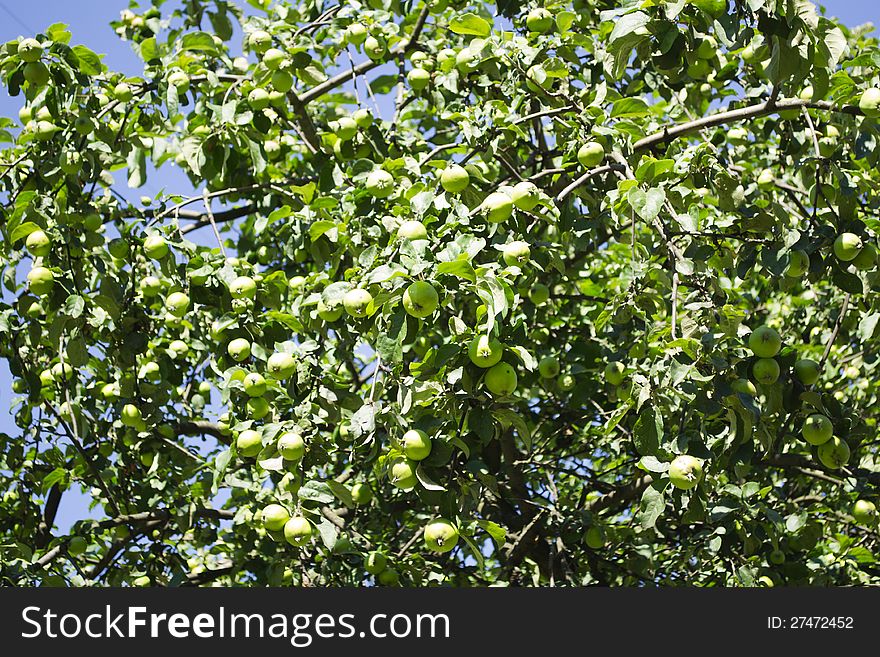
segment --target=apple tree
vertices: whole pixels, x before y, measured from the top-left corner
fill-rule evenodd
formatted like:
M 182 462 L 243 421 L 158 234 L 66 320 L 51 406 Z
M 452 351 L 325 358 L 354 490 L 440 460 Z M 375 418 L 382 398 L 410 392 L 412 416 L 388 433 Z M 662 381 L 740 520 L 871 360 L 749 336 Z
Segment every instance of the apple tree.
M 124 11 L 111 25 L 143 61 L 143 75 L 127 78 L 59 25 L 0 46 L 2 81 L 22 107 L 17 118 L 0 120 L 0 272 L 0 352 L 15 380 L 1 396 L 11 406 L 16 431 L 0 435 L 0 579 L 10 585 L 383 585 L 842 585 L 880 582 L 877 515 L 880 315 L 878 258 L 880 49 L 867 30 L 841 26 L 805 0 L 592 0 L 482 3 L 453 0 L 251 0 L 242 8 L 227 0 L 192 0 L 174 11 L 156 5 Z M 65 496 L 87 495 L 92 513 L 61 529 L 56 520 Z M 179 186 L 138 199 L 135 190 L 171 171 Z

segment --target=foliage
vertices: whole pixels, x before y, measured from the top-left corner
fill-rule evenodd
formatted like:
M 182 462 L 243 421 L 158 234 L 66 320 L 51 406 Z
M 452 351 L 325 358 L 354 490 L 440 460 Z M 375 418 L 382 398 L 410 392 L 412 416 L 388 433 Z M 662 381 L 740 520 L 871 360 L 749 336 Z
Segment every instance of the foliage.
M 19 122 L 2 118 L 0 262 L 5 295 L 0 307 L 0 353 L 15 376 L 12 403 L 19 435 L 0 435 L 0 576 L 5 584 L 32 585 L 394 585 L 690 584 L 727 586 L 876 583 L 878 455 L 878 132 L 880 56 L 876 40 L 828 19 L 806 0 L 569 2 L 534 4 L 412 0 L 250 2 L 247 12 L 226 1 L 193 0 L 169 15 L 156 8 L 126 12 L 112 25 L 144 61 L 143 77 L 125 78 L 60 26 L 0 47 L 0 69 L 9 93 L 23 99 Z M 169 191 L 134 204 L 117 191 L 117 181 L 141 188 L 156 168 L 178 167 L 201 192 L 189 198 Z M 64 536 L 53 527 L 61 497 L 75 488 L 91 495 L 98 520 L 82 519 Z

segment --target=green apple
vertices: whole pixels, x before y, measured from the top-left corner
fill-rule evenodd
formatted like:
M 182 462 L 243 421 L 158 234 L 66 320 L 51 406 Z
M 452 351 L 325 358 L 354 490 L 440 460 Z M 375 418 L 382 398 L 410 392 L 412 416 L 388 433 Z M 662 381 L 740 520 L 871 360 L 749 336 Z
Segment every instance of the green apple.
M 47 234 L 42 230 L 39 229 L 29 234 L 26 240 L 26 247 L 33 257 L 45 257 L 51 252 L 51 242 Z
M 42 266 L 36 266 L 31 269 L 27 276 L 28 288 L 33 294 L 41 296 L 46 295 L 52 290 L 55 281 L 53 272 L 47 268 Z
M 853 233 L 846 232 L 839 234 L 833 245 L 833 250 L 836 257 L 843 262 L 848 262 L 854 260 L 858 255 L 863 245 L 860 236 Z
M 805 440 L 810 444 L 817 446 L 823 444 L 831 439 L 833 432 L 833 426 L 829 418 L 822 414 L 813 414 L 807 417 L 802 428 L 802 434 Z
M 880 88 L 872 87 L 864 90 L 859 101 L 859 107 L 866 117 L 876 118 L 880 117 Z
M 279 438 L 277 444 L 278 451 L 285 460 L 293 462 L 298 462 L 303 458 L 305 450 L 305 443 L 300 433 L 296 432 L 285 432 Z
M 576 379 L 571 373 L 565 373 L 560 375 L 557 379 L 557 385 L 560 390 L 564 392 L 568 392 L 574 388 L 576 384 Z
M 768 359 L 773 357 L 780 352 L 782 341 L 777 331 L 767 326 L 762 326 L 757 328 L 749 335 L 748 342 L 749 347 L 755 356 L 764 359 Z
M 100 387 L 100 393 L 102 398 L 108 401 L 117 401 L 121 395 L 120 387 L 118 383 L 106 383 Z
M 852 260 L 852 264 L 860 271 L 868 271 L 874 268 L 877 264 L 878 252 L 877 247 L 872 243 L 869 242 L 864 244 L 864 245 L 856 257 Z
M 577 160 L 582 166 L 589 169 L 598 166 L 604 160 L 605 154 L 604 148 L 600 142 L 592 141 L 584 144 L 580 147 L 577 153 Z
M 36 61 L 25 64 L 23 71 L 25 79 L 30 85 L 39 88 L 45 86 L 49 81 L 51 76 L 49 68 L 42 61 Z
M 364 563 L 366 572 L 373 575 L 377 575 L 386 569 L 387 563 L 387 557 L 383 553 L 376 551 L 372 551 L 367 556 Z
M 539 33 L 546 33 L 552 28 L 554 20 L 551 12 L 544 8 L 535 8 L 530 11 L 526 18 L 526 27 L 530 32 Z
M 78 556 L 84 553 L 88 547 L 88 543 L 84 537 L 80 536 L 74 536 L 69 541 L 67 545 L 67 552 L 73 556 Z
M 806 386 L 811 386 L 817 382 L 821 373 L 819 363 L 810 359 L 800 359 L 794 363 L 794 372 L 799 381 Z
M 268 90 L 261 88 L 255 88 L 248 93 L 248 103 L 251 109 L 255 111 L 260 111 L 266 109 L 270 103 L 270 96 Z
M 248 276 L 239 276 L 229 283 L 229 287 L 230 295 L 235 299 L 251 299 L 255 298 L 257 291 L 257 285 L 254 279 Z
M 511 196 L 503 192 L 494 192 L 489 194 L 483 202 L 482 207 L 487 219 L 491 223 L 500 223 L 505 221 L 512 215 L 513 207 L 513 202 Z
M 190 299 L 188 295 L 182 292 L 174 292 L 165 299 L 165 307 L 168 312 L 174 316 L 180 318 L 186 314 L 190 304 Z
M 703 475 L 703 469 L 701 460 L 689 455 L 678 455 L 671 463 L 668 472 L 670 481 L 674 487 L 684 490 L 688 490 L 694 488 L 700 481 Z
M 78 134 L 85 136 L 91 134 L 94 129 L 94 124 L 90 118 L 86 116 L 80 116 L 75 121 L 74 128 Z
M 528 295 L 530 300 L 537 306 L 543 305 L 550 298 L 550 290 L 548 286 L 542 283 L 534 283 L 530 289 Z
M 784 274 L 789 277 L 796 278 L 803 276 L 809 270 L 810 264 L 810 258 L 808 252 L 801 250 L 793 250 L 788 253 L 788 263 Z
M 371 127 L 374 121 L 374 117 L 371 111 L 366 108 L 361 108 L 354 111 L 351 116 L 359 128 L 365 130 Z
M 168 77 L 168 84 L 176 88 L 178 94 L 184 94 L 188 91 L 190 84 L 190 80 L 189 75 L 182 71 L 176 70 L 171 73 Z
M 361 23 L 351 23 L 346 29 L 344 34 L 346 41 L 350 44 L 357 46 L 364 43 L 368 36 L 368 31 L 365 25 Z
M 59 166 L 64 173 L 71 176 L 76 175 L 81 170 L 82 164 L 82 156 L 79 152 L 70 150 L 65 150 L 59 158 Z
M 248 39 L 248 44 L 253 50 L 259 54 L 264 53 L 271 46 L 272 38 L 270 34 L 263 30 L 257 30 L 249 34 Z
M 53 365 L 51 369 L 54 381 L 68 381 L 72 378 L 74 371 L 72 366 L 68 362 L 62 363 L 60 362 Z
M 346 293 L 343 298 L 343 306 L 348 314 L 356 318 L 361 318 L 366 316 L 373 301 L 373 297 L 368 290 L 361 288 L 354 288 Z
M 310 541 L 312 533 L 312 527 L 309 521 L 305 518 L 301 516 L 294 516 L 287 521 L 283 528 L 283 533 L 286 541 L 290 544 L 297 547 L 301 547 L 305 545 Z
M 280 68 L 285 63 L 286 57 L 285 53 L 278 48 L 270 47 L 262 55 L 261 61 L 269 70 L 274 71 Z
M 407 79 L 411 87 L 415 91 L 419 91 L 424 89 L 430 84 L 431 78 L 431 73 L 423 68 L 419 67 L 415 67 L 408 72 Z
M 139 427 L 142 423 L 142 414 L 139 408 L 132 404 L 125 404 L 121 410 L 120 418 L 123 425 L 130 427 Z
M 271 531 L 281 531 L 290 518 L 290 514 L 286 508 L 278 504 L 273 504 L 268 505 L 262 509 L 261 516 L 261 520 L 264 527 Z
M 397 570 L 387 567 L 378 574 L 377 581 L 381 586 L 397 586 L 399 583 L 400 576 Z
M 504 362 L 500 362 L 487 370 L 485 377 L 484 382 L 489 391 L 494 395 L 501 397 L 511 395 L 516 389 L 518 382 L 518 378 L 516 372 L 512 366 Z
M 341 305 L 331 308 L 324 303 L 323 299 L 319 299 L 317 306 L 317 315 L 324 321 L 330 323 L 337 321 L 341 317 L 343 310 Z
M 26 38 L 18 43 L 17 50 L 18 57 L 25 62 L 35 62 L 41 59 L 43 51 L 42 45 L 35 38 Z
M 261 397 L 255 397 L 247 399 L 246 407 L 249 417 L 256 420 L 262 419 L 269 413 L 270 407 L 268 401 Z
M 177 339 L 172 341 L 169 345 L 167 350 L 169 355 L 172 359 L 176 359 L 181 356 L 185 356 L 189 351 L 189 345 L 182 340 Z M 201 386 L 206 383 L 210 392 L 210 382 L 201 382 L 199 390 L 202 393 Z
M 530 262 L 531 254 L 529 244 L 523 241 L 517 240 L 504 245 L 502 252 L 504 262 L 509 266 L 517 266 L 522 267 Z
M 385 170 L 377 168 L 370 172 L 367 177 L 365 185 L 367 192 L 376 198 L 385 198 L 389 196 L 393 193 L 395 185 L 394 177 Z
M 113 238 L 108 244 L 108 251 L 113 257 L 119 260 L 123 260 L 127 258 L 129 254 L 129 246 L 126 240 L 119 238 Z
M 440 183 L 443 189 L 449 193 L 459 193 L 465 190 L 470 184 L 470 176 L 465 168 L 457 164 L 451 164 L 443 170 L 440 175 Z
M 259 397 L 265 394 L 267 387 L 266 379 L 260 374 L 255 372 L 251 372 L 245 376 L 242 383 L 245 394 L 249 397 Z
M 606 534 L 603 528 L 594 525 L 589 527 L 585 535 L 585 541 L 588 547 L 594 550 L 602 549 L 606 543 Z
M 397 236 L 402 239 L 415 240 L 427 239 L 427 230 L 422 222 L 414 220 L 408 220 L 401 223 L 397 231 Z
M 859 524 L 866 525 L 873 525 L 877 520 L 877 510 L 875 505 L 873 502 L 866 500 L 857 500 L 853 507 L 852 514 L 854 518 Z
M 133 91 L 130 85 L 124 82 L 120 82 L 114 87 L 113 96 L 122 103 L 130 101 L 133 97 Z
M 401 445 L 404 453 L 407 458 L 413 461 L 420 461 L 428 457 L 431 452 L 432 446 L 432 441 L 425 432 L 417 429 L 411 429 L 404 434 L 401 439 Z
M 604 369 L 604 378 L 607 383 L 613 386 L 619 385 L 623 382 L 625 373 L 625 366 L 620 361 L 613 361 L 608 363 Z
M 497 364 L 502 358 L 504 349 L 503 344 L 495 338 L 482 334 L 474 337 L 470 342 L 468 348 L 468 355 L 472 363 L 482 368 L 490 368 Z
M 512 189 L 510 195 L 513 205 L 517 208 L 527 211 L 531 211 L 540 202 L 540 192 L 537 186 L 533 183 L 529 181 L 520 181 Z
M 334 133 L 339 140 L 344 141 L 349 141 L 357 135 L 359 128 L 355 120 L 349 116 L 343 116 L 336 121 L 335 126 Z
M 251 353 L 251 346 L 249 341 L 244 338 L 236 338 L 229 342 L 227 346 L 227 352 L 230 357 L 237 362 L 241 362 L 247 359 Z
M 160 260 L 166 256 L 169 252 L 169 247 L 165 238 L 160 235 L 150 235 L 144 240 L 143 247 L 145 254 L 149 257 L 156 260 Z
M 817 451 L 818 457 L 821 463 L 826 467 L 830 469 L 837 469 L 841 468 L 848 463 L 851 453 L 848 444 L 839 438 L 835 436 L 828 441 L 818 446 Z
M 740 378 L 732 382 L 731 387 L 734 392 L 753 397 L 757 396 L 757 390 L 752 382 L 747 379 Z
M 538 370 L 541 377 L 542 378 L 548 379 L 557 377 L 560 373 L 561 367 L 558 359 L 552 356 L 548 356 L 541 359 L 538 366 Z
M 760 173 L 757 179 L 757 183 L 758 187 L 765 190 L 773 188 L 775 181 L 775 177 L 771 169 L 763 169 Z
M 353 502 L 357 505 L 366 505 L 372 500 L 373 494 L 368 484 L 362 482 L 358 482 L 351 487 L 351 495 Z
M 780 375 L 780 366 L 774 358 L 759 358 L 754 363 L 752 369 L 752 373 L 756 381 L 764 385 L 770 385 L 776 382 Z
M 272 378 L 281 381 L 288 379 L 296 373 L 296 361 L 292 355 L 281 351 L 276 351 L 266 362 L 266 370 Z
M 150 383 L 157 384 L 162 381 L 162 373 L 159 364 L 153 361 L 146 361 L 141 367 L 138 373 L 138 377 Z
M 437 55 L 437 62 L 439 69 L 443 72 L 447 73 L 453 70 L 456 65 L 456 52 L 449 48 L 442 48 Z
M 363 46 L 364 53 L 373 61 L 381 60 L 385 56 L 387 47 L 384 37 L 371 35 L 365 39 Z
M 459 536 L 459 532 L 456 526 L 451 522 L 444 518 L 437 518 L 424 527 L 424 538 L 426 547 L 430 550 L 439 553 L 445 553 L 454 549 L 458 541 Z
M 410 315 L 417 318 L 425 318 L 433 314 L 439 304 L 439 296 L 436 290 L 430 283 L 423 281 L 416 281 L 409 285 L 405 291 L 403 297 L 403 305 L 406 312 Z
M 240 432 L 236 440 L 236 447 L 239 455 L 248 458 L 256 457 L 262 451 L 262 436 L 260 432 L 251 429 L 247 429 Z
M 143 278 L 140 282 L 139 286 L 142 293 L 145 297 L 152 297 L 158 295 L 162 288 L 162 282 L 158 277 L 150 275 Z
M 396 487 L 405 490 L 409 490 L 415 487 L 417 480 L 416 474 L 411 462 L 405 459 L 398 459 L 392 465 L 389 471 L 389 477 L 392 484 Z

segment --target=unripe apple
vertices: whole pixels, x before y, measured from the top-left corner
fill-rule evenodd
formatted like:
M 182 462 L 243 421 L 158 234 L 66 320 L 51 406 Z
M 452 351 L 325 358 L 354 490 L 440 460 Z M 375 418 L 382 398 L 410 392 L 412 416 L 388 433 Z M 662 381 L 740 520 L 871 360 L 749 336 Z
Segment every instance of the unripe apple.
M 265 89 L 261 88 L 255 88 L 248 93 L 248 103 L 252 110 L 257 111 L 265 109 L 269 106 L 270 100 L 269 92 Z
M 504 245 L 502 253 L 504 261 L 508 266 L 517 266 L 521 267 L 529 263 L 530 259 L 530 247 L 525 241 L 514 241 Z
M 143 247 L 145 254 L 149 257 L 156 260 L 160 260 L 166 256 L 169 252 L 169 247 L 164 237 L 160 235 L 150 235 L 144 240 Z
M 757 183 L 758 187 L 765 190 L 773 188 L 775 181 L 775 177 L 771 169 L 763 169 L 760 173 L 757 179 Z
M 373 301 L 373 297 L 366 289 L 360 288 L 354 288 L 346 293 L 343 298 L 343 306 L 350 316 L 357 318 L 365 317 L 368 314 L 370 305 Z
M 36 61 L 25 64 L 23 71 L 25 79 L 30 85 L 39 88 L 45 86 L 49 81 L 51 77 L 49 68 L 42 61 Z
M 33 257 L 45 257 L 51 252 L 51 241 L 45 232 L 41 230 L 36 230 L 28 235 L 26 242 L 26 247 Z
M 439 304 L 439 296 L 436 290 L 430 283 L 423 281 L 416 281 L 409 285 L 405 291 L 403 297 L 403 305 L 406 312 L 410 315 L 417 318 L 425 318 L 433 314 Z
M 399 459 L 393 463 L 389 471 L 389 477 L 392 484 L 396 487 L 405 490 L 409 490 L 415 487 L 417 480 L 414 469 L 410 461 L 403 459 Z
M 246 407 L 249 417 L 256 420 L 262 419 L 269 413 L 270 407 L 268 401 L 261 397 L 252 397 L 247 400 Z
M 788 264 L 785 271 L 785 275 L 789 277 L 796 278 L 803 276 L 809 270 L 810 264 L 810 258 L 808 252 L 801 250 L 793 250 L 788 253 Z
M 860 271 L 868 271 L 872 269 L 876 266 L 878 253 L 877 247 L 872 243 L 869 242 L 864 244 L 864 245 L 856 257 L 852 260 L 852 264 Z
M 17 53 L 19 58 L 25 62 L 35 62 L 41 59 L 43 51 L 42 45 L 35 38 L 25 38 L 17 45 Z
M 174 316 L 180 318 L 184 316 L 189 308 L 190 302 L 189 296 L 182 292 L 174 292 L 165 299 L 165 306 L 167 311 Z
M 138 377 L 150 383 L 157 384 L 162 381 L 162 375 L 158 363 L 151 361 L 146 361 L 141 367 L 138 373 Z
M 500 223 L 505 221 L 512 215 L 513 207 L 513 202 L 511 197 L 507 194 L 503 192 L 494 192 L 489 194 L 483 202 L 482 207 L 487 219 L 491 223 Z
M 236 440 L 236 446 L 239 455 L 248 458 L 256 457 L 262 451 L 262 435 L 257 431 L 251 429 L 247 429 L 240 432 Z
M 416 91 L 422 90 L 430 84 L 431 78 L 431 73 L 423 68 L 417 67 L 410 70 L 407 75 L 407 79 L 412 89 Z
M 848 262 L 854 260 L 858 255 L 863 246 L 860 236 L 853 233 L 846 232 L 839 234 L 833 245 L 833 250 L 836 257 L 843 262 Z
M 133 91 L 129 84 L 120 81 L 114 88 L 113 94 L 116 99 L 122 102 L 129 102 L 133 97 Z
M 569 373 L 565 373 L 560 375 L 557 379 L 557 385 L 560 390 L 564 392 L 568 392 L 574 388 L 576 384 L 576 379 L 573 375 Z
M 817 382 L 821 374 L 819 363 L 810 359 L 800 359 L 795 362 L 794 368 L 795 374 L 799 381 L 806 386 L 811 386 Z
M 588 547 L 594 550 L 602 549 L 606 543 L 606 535 L 604 529 L 598 526 L 594 525 L 589 527 L 585 535 L 584 539 Z
M 518 383 L 518 378 L 516 372 L 512 366 L 504 362 L 500 362 L 487 370 L 484 380 L 485 385 L 492 394 L 496 396 L 502 397 L 510 395 L 515 391 Z
M 84 537 L 80 536 L 74 536 L 69 541 L 67 545 L 67 552 L 72 556 L 78 556 L 84 553 L 88 547 L 88 543 Z
M 237 362 L 241 362 L 247 359 L 251 353 L 251 346 L 248 340 L 244 338 L 236 338 L 229 342 L 227 348 L 227 352 L 230 357 Z
M 78 174 L 82 166 L 82 156 L 79 152 L 70 150 L 65 150 L 59 158 L 59 165 L 64 174 L 72 176 Z
M 183 94 L 188 91 L 190 83 L 190 78 L 184 71 L 176 70 L 171 73 L 168 77 L 168 84 L 176 88 L 179 94 Z
M 305 447 L 304 441 L 300 433 L 296 432 L 285 432 L 279 438 L 277 444 L 278 451 L 285 460 L 293 462 L 298 462 L 304 457 Z
M 873 525 L 877 520 L 877 510 L 875 505 L 873 502 L 866 500 L 857 500 L 853 507 L 852 515 L 859 524 L 866 525 Z
M 420 461 L 428 457 L 431 452 L 432 446 L 432 441 L 425 432 L 417 429 L 411 429 L 404 434 L 401 439 L 401 445 L 404 453 L 407 458 L 413 461 Z
M 139 427 L 142 423 L 142 414 L 139 408 L 132 404 L 127 404 L 122 407 L 120 418 L 123 425 L 130 427 Z
M 839 438 L 835 436 L 818 447 L 817 452 L 820 462 L 826 467 L 830 469 L 837 469 L 841 468 L 848 463 L 851 453 L 848 444 Z
M 470 176 L 465 168 L 457 164 L 451 164 L 440 173 L 440 183 L 444 190 L 449 193 L 458 193 L 464 191 L 468 186 L 470 182 Z
M 561 368 L 558 359 L 552 356 L 548 356 L 541 359 L 538 366 L 538 370 L 541 377 L 547 379 L 554 378 L 559 375 Z
M 427 230 L 422 222 L 414 220 L 409 220 L 402 222 L 397 231 L 397 236 L 402 239 L 415 240 L 427 239 Z
M 368 34 L 367 28 L 361 23 L 351 23 L 346 29 L 344 34 L 346 41 L 350 44 L 357 46 L 363 44 L 367 38 Z
M 377 577 L 377 582 L 383 586 L 397 586 L 399 583 L 400 576 L 397 570 L 387 567 L 379 573 Z
M 158 277 L 150 275 L 152 276 L 147 276 L 142 279 L 139 285 L 140 290 L 145 297 L 152 297 L 157 295 L 162 289 L 162 282 Z
M 359 128 L 365 130 L 371 127 L 374 121 L 373 113 L 368 108 L 361 108 L 354 111 L 351 116 Z
M 366 190 L 375 198 L 385 198 L 389 196 L 393 193 L 395 185 L 394 177 L 388 172 L 382 169 L 378 168 L 370 172 L 367 177 L 365 185 Z
M 809 444 L 816 445 L 820 445 L 831 439 L 833 432 L 833 426 L 830 420 L 824 414 L 813 414 L 807 417 L 802 428 L 802 434 L 804 438 Z
M 550 290 L 548 286 L 542 283 L 534 283 L 530 289 L 528 295 L 530 300 L 537 306 L 543 305 L 550 298 Z
M 731 387 L 734 392 L 747 395 L 753 397 L 757 396 L 757 390 L 752 382 L 747 379 L 740 378 L 732 382 Z
M 54 381 L 68 381 L 72 378 L 74 370 L 70 364 L 66 362 L 62 363 L 60 362 L 53 365 L 51 369 Z
M 429 550 L 439 553 L 445 553 L 454 549 L 458 541 L 459 535 L 458 529 L 448 520 L 444 518 L 439 518 L 426 525 L 424 532 L 424 538 L 426 546 Z
M 265 394 L 267 387 L 266 380 L 260 373 L 253 372 L 246 375 L 242 382 L 244 391 L 248 397 L 259 397 Z
M 354 138 L 357 134 L 359 130 L 358 125 L 352 117 L 348 116 L 343 116 L 336 121 L 335 126 L 334 133 L 339 140 L 344 141 L 348 141 Z
M 175 359 L 181 356 L 185 356 L 189 351 L 189 345 L 181 339 L 171 341 L 168 347 L 168 353 L 171 358 Z M 199 388 L 199 392 L 202 392 L 201 385 L 207 383 L 210 392 L 210 382 L 202 382 Z
M 439 69 L 443 72 L 447 73 L 453 70 L 456 65 L 456 52 L 449 48 L 443 48 L 437 55 L 437 62 Z
M 254 279 L 248 276 L 239 276 L 232 281 L 229 285 L 229 290 L 232 297 L 236 299 L 252 299 L 256 296 L 257 290 L 257 285 Z
M 373 496 L 372 490 L 370 488 L 366 483 L 358 482 L 351 487 L 351 495 L 353 502 L 357 505 L 366 505 L 372 500 Z
M 749 347 L 756 357 L 767 359 L 774 357 L 780 351 L 782 343 L 781 338 L 775 330 L 766 326 L 762 326 L 757 328 L 749 335 L 748 342 Z
M 387 563 L 387 558 L 382 552 L 374 551 L 368 554 L 364 564 L 366 572 L 373 575 L 377 575 L 386 569 Z
M 614 361 L 609 363 L 608 363 L 604 369 L 604 377 L 606 382 L 611 385 L 615 386 L 619 385 L 624 381 L 625 367 L 620 361 Z
M 553 26 L 553 16 L 547 9 L 541 8 L 535 8 L 530 11 L 526 18 L 526 27 L 530 32 L 539 33 L 547 33 Z
M 525 211 L 530 211 L 540 202 L 540 194 L 539 190 L 535 184 L 529 181 L 520 181 L 511 189 L 510 197 L 514 206 Z
M 271 531 L 281 531 L 290 518 L 290 514 L 286 508 L 278 504 L 273 504 L 268 505 L 262 509 L 261 516 L 261 520 L 264 527 Z
M 317 315 L 324 321 L 330 323 L 337 321 L 341 317 L 343 310 L 341 305 L 331 308 L 324 303 L 323 299 L 319 299 L 317 306 Z
M 497 364 L 502 358 L 504 348 L 502 343 L 495 338 L 482 334 L 474 337 L 470 342 L 468 348 L 468 355 L 472 363 L 482 368 L 490 368 Z
M 259 54 L 265 53 L 272 43 L 272 38 L 270 34 L 263 30 L 258 30 L 251 33 L 248 37 L 248 43 L 250 47 Z
M 263 54 L 261 60 L 264 65 L 271 71 L 278 70 L 286 60 L 286 54 L 278 48 L 270 47 Z
M 74 128 L 77 133 L 84 136 L 92 133 L 94 129 L 94 124 L 90 118 L 86 116 L 79 116 L 74 123 Z
M 605 154 L 604 148 L 600 142 L 592 141 L 582 145 L 578 151 L 577 156 L 578 161 L 584 168 L 592 168 L 597 166 L 604 160 Z
M 861 109 L 865 116 L 873 118 L 880 117 L 880 88 L 872 87 L 864 90 L 859 101 L 859 108 Z
M 386 53 L 386 43 L 384 37 L 371 35 L 365 39 L 363 46 L 364 53 L 372 60 L 375 61 L 382 59 Z
M 774 358 L 758 358 L 753 365 L 752 372 L 756 381 L 764 385 L 770 385 L 776 382 L 780 375 L 780 366 Z
M 694 488 L 700 481 L 703 475 L 702 461 L 690 455 L 680 455 L 671 462 L 668 473 L 670 480 L 673 486 L 680 489 L 687 490 Z
M 110 401 L 117 401 L 121 395 L 119 383 L 107 383 L 100 387 L 100 393 L 103 399 Z
M 283 533 L 286 541 L 293 546 L 300 547 L 305 545 L 310 541 L 312 533 L 312 527 L 309 521 L 305 518 L 301 516 L 293 516 L 287 522 L 283 528 Z
M 29 290 L 34 294 L 40 296 L 47 295 L 52 289 L 54 285 L 54 273 L 46 267 L 38 266 L 31 269 L 27 276 Z

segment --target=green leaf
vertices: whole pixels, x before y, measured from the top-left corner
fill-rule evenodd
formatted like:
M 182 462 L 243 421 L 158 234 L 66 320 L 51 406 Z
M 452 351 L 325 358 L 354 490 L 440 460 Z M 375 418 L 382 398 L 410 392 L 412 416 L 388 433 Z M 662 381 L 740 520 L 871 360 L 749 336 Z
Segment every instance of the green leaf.
M 492 414 L 501 424 L 505 429 L 512 426 L 518 435 L 524 442 L 527 450 L 531 450 L 531 434 L 525 421 L 521 415 L 512 409 L 502 408 L 493 410 Z
M 392 317 L 385 331 L 381 332 L 376 339 L 376 351 L 385 363 L 391 364 L 403 361 L 403 343 L 405 342 L 407 333 L 407 322 L 405 312 L 401 310 Z
M 415 472 L 417 478 L 419 482 L 425 489 L 433 491 L 445 491 L 446 489 L 442 485 L 438 484 L 431 479 L 424 470 L 423 465 L 419 463 Z
M 612 111 L 610 115 L 614 118 L 643 116 L 649 112 L 649 107 L 647 103 L 640 98 L 635 97 L 633 98 L 623 98 L 613 103 Z
M 491 537 L 497 548 L 500 548 L 505 544 L 507 533 L 507 529 L 492 521 L 484 520 L 481 519 L 476 521 L 478 525 L 486 531 Z
M 472 35 L 482 37 L 488 37 L 492 31 L 492 26 L 484 19 L 472 13 L 467 13 L 453 19 L 449 24 L 449 30 L 456 34 L 465 35 Z
M 333 491 L 326 481 L 311 480 L 304 483 L 300 488 L 297 495 L 300 500 L 311 501 L 317 502 L 323 504 L 328 504 L 334 500 L 335 496 Z
M 83 45 L 75 45 L 72 50 L 77 60 L 77 67 L 83 73 L 90 76 L 95 76 L 100 74 L 104 69 L 101 58 L 89 48 Z
M 140 57 L 141 57 L 143 61 L 148 63 L 159 58 L 159 50 L 155 37 L 151 37 L 141 42 L 139 48 Z
M 657 519 L 661 516 L 665 508 L 665 498 L 663 494 L 652 486 L 648 486 L 643 493 L 640 504 L 640 508 L 637 516 L 637 520 L 643 529 L 653 528 L 656 524 Z
M 653 221 L 659 214 L 663 206 L 666 197 L 664 191 L 658 188 L 654 188 L 650 189 L 646 192 L 634 186 L 628 193 L 628 200 L 631 206 L 640 217 L 647 221 Z
M 354 503 L 352 498 L 350 489 L 343 484 L 331 479 L 330 479 L 325 482 L 337 499 L 350 508 L 354 508 Z
M 213 36 L 209 33 L 197 31 L 185 34 L 181 40 L 180 50 L 185 51 L 197 51 L 216 52 L 217 47 L 214 42 Z
M 15 228 L 10 235 L 10 242 L 13 243 L 25 238 L 32 233 L 41 229 L 40 226 L 33 222 L 24 222 Z
M 656 455 L 663 436 L 663 429 L 661 416 L 655 413 L 652 407 L 646 406 L 640 412 L 633 429 L 633 438 L 637 452 L 643 456 Z

